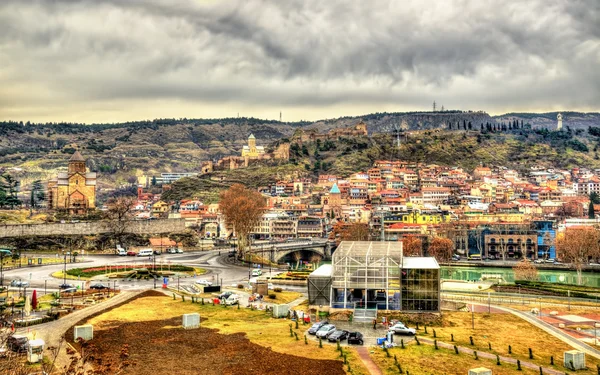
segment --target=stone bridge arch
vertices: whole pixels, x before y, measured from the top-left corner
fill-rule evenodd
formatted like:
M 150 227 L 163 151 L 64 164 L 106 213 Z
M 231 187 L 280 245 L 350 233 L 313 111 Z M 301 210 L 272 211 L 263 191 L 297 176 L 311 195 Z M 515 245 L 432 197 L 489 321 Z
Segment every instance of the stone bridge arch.
M 298 252 L 311 252 L 315 254 L 320 255 L 323 259 L 327 259 L 327 255 L 323 248 L 319 247 L 320 248 L 300 248 L 285 250 L 276 251 L 274 254 L 273 258 L 274 262 L 278 262 L 286 256 L 293 253 Z

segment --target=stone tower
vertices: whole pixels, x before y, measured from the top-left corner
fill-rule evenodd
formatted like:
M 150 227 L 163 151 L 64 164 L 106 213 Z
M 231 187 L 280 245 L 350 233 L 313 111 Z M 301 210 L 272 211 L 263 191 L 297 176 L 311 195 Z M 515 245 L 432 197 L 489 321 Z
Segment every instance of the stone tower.
M 557 116 L 557 128 L 556 130 L 558 131 L 562 130 L 562 122 L 563 118 L 562 114 L 559 113 Z

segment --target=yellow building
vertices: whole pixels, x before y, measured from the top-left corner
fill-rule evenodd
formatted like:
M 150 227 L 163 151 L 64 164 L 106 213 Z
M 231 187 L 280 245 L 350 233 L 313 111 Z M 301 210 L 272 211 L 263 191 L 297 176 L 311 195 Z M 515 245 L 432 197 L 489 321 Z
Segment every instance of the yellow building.
M 63 210 L 68 210 L 72 213 L 77 214 L 83 214 L 88 209 L 95 208 L 96 190 L 96 172 L 86 172 L 86 163 L 79 151 L 76 151 L 69 160 L 68 168 L 68 172 L 59 172 L 57 178 L 53 179 L 48 182 L 48 207 L 52 209 Z
M 263 146 L 256 146 L 256 140 L 253 134 L 251 134 L 248 139 L 248 145 L 243 146 L 242 153 L 242 157 L 254 158 L 258 158 L 265 154 L 265 151 Z

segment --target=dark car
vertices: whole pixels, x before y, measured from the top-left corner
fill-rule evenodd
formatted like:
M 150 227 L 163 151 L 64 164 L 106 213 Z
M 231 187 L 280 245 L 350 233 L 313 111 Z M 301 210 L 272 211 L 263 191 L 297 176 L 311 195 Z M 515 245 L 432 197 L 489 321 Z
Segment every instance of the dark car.
M 314 335 L 315 335 L 318 330 L 325 325 L 330 324 L 326 321 L 322 321 L 314 324 L 313 325 L 308 331 L 309 334 Z
M 8 338 L 7 342 L 7 346 L 9 350 L 16 352 L 26 352 L 27 350 L 28 343 L 28 339 L 26 336 L 18 335 L 13 335 Z
M 363 340 L 363 334 L 359 332 L 350 332 L 347 337 L 348 344 L 354 344 L 363 345 L 364 341 Z
M 332 342 L 341 341 L 347 339 L 349 332 L 345 330 L 336 330 L 328 336 L 328 341 Z
M 74 285 L 66 283 L 64 283 L 59 285 L 59 289 L 65 289 L 74 288 Z
M 91 289 L 103 290 L 104 289 L 109 289 L 109 287 L 103 284 L 99 283 L 95 284 L 94 284 L 89 287 Z
M 154 250 L 153 253 L 155 255 L 161 255 L 162 252 L 159 250 Z

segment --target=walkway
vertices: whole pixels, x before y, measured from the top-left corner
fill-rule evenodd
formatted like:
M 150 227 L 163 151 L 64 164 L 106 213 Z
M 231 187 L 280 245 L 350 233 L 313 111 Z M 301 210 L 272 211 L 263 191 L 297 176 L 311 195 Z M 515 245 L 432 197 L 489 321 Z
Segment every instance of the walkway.
M 29 332 L 35 332 L 35 337 L 43 339 L 46 343 L 46 347 L 58 345 L 61 338 L 68 329 L 80 321 L 96 313 L 111 309 L 117 305 L 125 302 L 146 291 L 144 289 L 139 291 L 123 291 L 116 296 L 102 302 L 74 312 L 54 321 L 34 326 L 17 329 L 16 334 L 25 334 Z
M 356 350 L 360 358 L 364 365 L 371 375 L 383 375 L 383 372 L 381 370 L 375 363 L 371 358 L 369 354 L 369 348 L 367 347 L 362 346 L 360 347 L 356 347 Z

